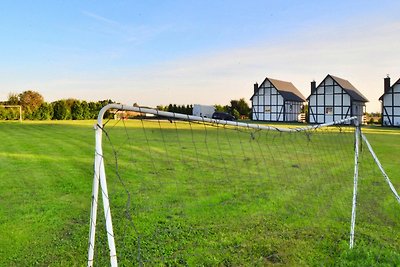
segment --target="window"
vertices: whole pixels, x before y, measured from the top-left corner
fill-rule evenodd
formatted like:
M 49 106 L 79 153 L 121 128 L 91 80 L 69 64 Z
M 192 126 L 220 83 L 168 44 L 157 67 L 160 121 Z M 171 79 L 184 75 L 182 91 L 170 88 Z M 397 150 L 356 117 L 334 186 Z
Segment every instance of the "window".
M 333 107 L 326 107 L 325 110 L 325 114 L 331 115 L 332 113 L 333 115 Z
M 333 93 L 333 86 L 326 86 L 325 89 L 325 94 L 328 95 L 332 95 Z
M 271 111 L 271 107 L 266 107 L 265 109 L 265 113 L 270 113 Z

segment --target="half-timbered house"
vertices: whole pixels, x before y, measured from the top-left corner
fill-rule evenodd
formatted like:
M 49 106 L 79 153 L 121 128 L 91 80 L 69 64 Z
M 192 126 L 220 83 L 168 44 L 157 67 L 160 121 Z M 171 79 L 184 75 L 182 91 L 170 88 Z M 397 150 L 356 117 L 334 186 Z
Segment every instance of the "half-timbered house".
M 400 79 L 395 82 L 391 87 L 390 82 L 390 77 L 386 77 L 384 80 L 384 93 L 379 99 L 382 105 L 382 126 L 393 126 L 400 127 Z
M 293 122 L 297 121 L 303 105 L 306 100 L 305 98 L 295 86 L 290 82 L 273 79 L 267 77 L 260 85 L 254 83 L 254 93 L 250 99 L 252 103 L 252 120 L 263 121 L 278 121 Z
M 310 123 L 324 123 L 356 116 L 361 124 L 365 108 L 365 103 L 368 102 L 367 98 L 360 93 L 348 80 L 333 76 L 328 74 L 324 80 L 317 86 L 315 81 L 311 82 L 311 95 L 307 98 L 308 102 L 308 114 Z

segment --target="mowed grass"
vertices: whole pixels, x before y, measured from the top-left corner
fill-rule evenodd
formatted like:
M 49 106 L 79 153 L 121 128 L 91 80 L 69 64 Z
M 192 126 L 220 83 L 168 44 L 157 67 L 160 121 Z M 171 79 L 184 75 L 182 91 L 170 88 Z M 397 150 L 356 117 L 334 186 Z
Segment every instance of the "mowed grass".
M 141 123 L 127 122 L 125 128 L 110 121 L 107 128 L 118 157 L 118 173 L 125 185 L 116 177 L 114 153 L 104 140 L 111 202 L 120 263 L 124 266 L 143 264 L 147 266 L 162 265 L 250 266 L 275 264 L 292 265 L 400 265 L 399 248 L 400 208 L 366 152 L 362 156 L 358 214 L 356 229 L 356 244 L 353 250 L 348 250 L 348 236 L 350 225 L 352 186 L 352 139 L 336 133 L 310 137 L 315 143 L 307 143 L 306 135 L 281 139 L 281 134 L 225 130 L 217 128 L 205 128 L 200 125 L 162 124 L 168 128 L 160 133 L 160 123 L 148 122 L 144 131 Z M 94 140 L 93 121 L 87 122 L 50 122 L 0 123 L 0 137 L 2 141 L 0 156 L 0 266 L 81 266 L 86 264 L 93 168 Z M 364 129 L 366 134 L 397 189 L 400 189 L 399 130 Z M 108 265 L 102 213 L 99 212 L 98 252 L 95 257 L 99 266 Z M 131 220 L 126 219 L 126 188 L 131 192 L 130 212 Z M 347 157 L 341 154 L 348 150 Z
M 53 265 L 58 266 L 84 265 L 86 256 L 91 193 L 93 157 L 94 153 L 93 126 L 94 122 L 75 123 L 39 122 L 9 123 L 1 122 L 0 127 L 0 138 L 1 142 L 0 161 L 0 266 L 49 266 Z

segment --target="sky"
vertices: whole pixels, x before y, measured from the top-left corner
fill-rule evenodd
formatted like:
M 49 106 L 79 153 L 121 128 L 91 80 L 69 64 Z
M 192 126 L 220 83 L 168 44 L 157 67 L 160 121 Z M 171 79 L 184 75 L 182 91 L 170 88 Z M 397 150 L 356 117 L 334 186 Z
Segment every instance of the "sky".
M 310 82 L 314 80 L 319 83 L 329 74 L 347 79 L 368 98 L 367 112 L 381 111 L 378 99 L 383 94 L 383 78 L 389 74 L 393 83 L 400 78 L 400 1 L 375 0 L 318 0 L 210 1 L 206 0 L 160 1 L 104 1 L 86 0 L 0 1 L 0 100 L 6 100 L 9 94 L 32 90 L 40 92 L 48 103 L 60 99 L 73 98 L 90 101 L 109 99 L 125 104 L 137 103 L 144 106 L 176 104 L 228 104 L 231 99 L 245 98 L 249 102 L 255 82 L 261 83 L 267 77 L 293 82 L 306 98 L 310 93 Z

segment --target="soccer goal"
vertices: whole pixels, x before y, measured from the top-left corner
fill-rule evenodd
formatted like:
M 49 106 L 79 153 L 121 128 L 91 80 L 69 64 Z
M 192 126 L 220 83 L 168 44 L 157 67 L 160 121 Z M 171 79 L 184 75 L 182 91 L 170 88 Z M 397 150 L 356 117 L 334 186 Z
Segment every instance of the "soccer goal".
M 1 119 L 10 120 L 19 120 L 21 123 L 22 121 L 22 106 L 20 105 L 0 105 L 0 115 Z
M 376 240 L 384 244 L 394 232 L 398 235 L 399 231 L 400 198 L 354 117 L 335 122 L 310 126 L 253 124 L 218 120 L 139 107 L 111 104 L 100 111 L 95 129 L 96 141 L 88 258 L 88 266 L 122 265 L 219 266 L 232 266 L 309 263 L 311 259 L 320 263 L 342 245 L 352 248 L 357 240 Z M 130 112 L 130 119 L 103 120 L 103 115 L 109 110 Z

